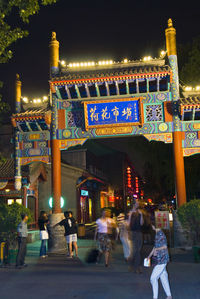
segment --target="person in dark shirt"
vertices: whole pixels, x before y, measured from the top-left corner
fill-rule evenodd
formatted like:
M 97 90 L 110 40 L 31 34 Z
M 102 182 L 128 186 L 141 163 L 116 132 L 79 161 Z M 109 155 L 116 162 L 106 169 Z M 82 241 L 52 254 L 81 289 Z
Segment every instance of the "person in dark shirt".
M 40 238 L 41 242 L 40 253 L 40 257 L 43 258 L 47 257 L 46 248 L 46 244 L 49 237 L 47 229 L 47 224 L 49 221 L 47 215 L 45 211 L 41 211 L 38 220 L 38 224 L 40 231 Z
M 64 213 L 65 219 L 62 220 L 54 226 L 54 227 L 58 225 L 63 226 L 64 226 L 65 231 L 65 235 L 69 250 L 69 257 L 72 258 L 72 245 L 74 249 L 76 257 L 78 256 L 77 237 L 77 223 L 75 219 L 73 217 L 72 211 L 69 211 Z
M 143 217 L 142 211 L 139 209 L 139 205 L 137 201 L 129 215 L 129 223 L 131 235 L 132 243 L 132 249 L 133 247 L 132 253 L 132 257 L 130 260 L 130 264 L 129 269 L 130 271 L 134 270 L 137 274 L 142 272 L 141 267 L 141 250 L 143 242 L 142 230 L 142 226 L 144 222 Z

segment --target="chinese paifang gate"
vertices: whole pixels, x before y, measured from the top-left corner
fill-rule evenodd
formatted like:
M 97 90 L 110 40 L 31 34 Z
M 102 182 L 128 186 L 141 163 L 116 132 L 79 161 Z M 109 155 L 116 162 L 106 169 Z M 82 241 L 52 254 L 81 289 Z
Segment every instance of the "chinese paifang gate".
M 130 137 L 142 135 L 149 140 L 162 141 L 166 143 L 173 143 L 175 172 L 176 195 L 178 207 L 186 202 L 185 174 L 184 169 L 184 156 L 200 153 L 200 102 L 198 98 L 189 98 L 181 99 L 179 92 L 179 82 L 176 46 L 176 31 L 170 18 L 165 32 L 166 40 L 166 58 L 152 59 L 147 56 L 144 60 L 132 61 L 125 59 L 121 62 L 108 61 L 73 63 L 66 64 L 59 60 L 59 43 L 56 39 L 56 33 L 52 32 L 52 38 L 50 42 L 50 98 L 48 106 L 36 109 L 29 109 L 24 112 L 21 111 L 21 83 L 18 75 L 16 81 L 16 113 L 12 115 L 12 121 L 15 131 L 15 189 L 21 189 L 21 166 L 37 161 L 48 163 L 52 163 L 52 187 L 53 207 L 52 222 L 57 221 L 61 214 L 60 202 L 61 194 L 61 151 L 78 144 L 83 145 L 86 140 L 109 137 Z M 192 118 L 187 116 L 192 114 Z

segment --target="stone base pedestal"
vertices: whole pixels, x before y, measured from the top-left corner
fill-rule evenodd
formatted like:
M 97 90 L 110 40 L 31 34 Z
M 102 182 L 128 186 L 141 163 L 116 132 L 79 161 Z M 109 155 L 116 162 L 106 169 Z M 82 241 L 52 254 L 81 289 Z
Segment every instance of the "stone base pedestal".
M 54 229 L 53 226 L 59 222 L 63 219 L 64 219 L 64 214 L 62 213 L 58 213 L 56 214 L 51 214 L 49 217 L 50 224 L 49 231 L 48 250 L 49 253 L 66 253 L 67 251 L 67 247 L 66 240 L 64 234 L 64 227 L 60 226 L 56 226 Z

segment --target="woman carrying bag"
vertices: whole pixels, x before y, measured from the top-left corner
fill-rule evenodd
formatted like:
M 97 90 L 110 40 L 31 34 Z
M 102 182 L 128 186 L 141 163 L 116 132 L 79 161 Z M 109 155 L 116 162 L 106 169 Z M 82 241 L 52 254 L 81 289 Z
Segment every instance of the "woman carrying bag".
M 157 299 L 158 297 L 158 281 L 160 278 L 163 287 L 166 294 L 166 299 L 172 299 L 170 287 L 168 278 L 168 274 L 166 268 L 167 264 L 169 261 L 169 257 L 167 245 L 167 240 L 165 235 L 161 229 L 160 228 L 156 228 L 155 223 L 155 219 L 153 219 L 152 222 L 152 228 L 155 232 L 155 238 L 154 247 L 147 259 L 150 259 L 152 256 L 154 267 L 151 276 L 150 281 L 152 285 L 153 293 L 153 299 Z
M 40 257 L 43 258 L 47 257 L 46 246 L 47 241 L 49 238 L 48 232 L 47 229 L 47 224 L 49 221 L 47 215 L 45 211 L 41 211 L 40 214 L 38 221 L 38 223 L 40 231 L 40 238 L 41 242 L 40 253 Z

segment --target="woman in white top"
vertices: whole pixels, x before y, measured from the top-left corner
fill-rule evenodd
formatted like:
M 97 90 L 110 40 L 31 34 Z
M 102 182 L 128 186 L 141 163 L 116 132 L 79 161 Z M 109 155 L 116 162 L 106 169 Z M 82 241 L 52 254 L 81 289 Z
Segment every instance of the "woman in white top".
M 112 248 L 112 242 L 109 235 L 111 234 L 112 228 L 116 227 L 116 225 L 113 219 L 110 218 L 110 211 L 108 210 L 103 210 L 101 218 L 97 219 L 96 223 L 97 225 L 97 227 L 95 231 L 95 235 L 94 239 L 96 240 L 97 234 L 98 236 L 99 257 L 100 259 L 100 255 L 103 254 L 105 255 L 105 266 L 108 267 L 109 256 Z

